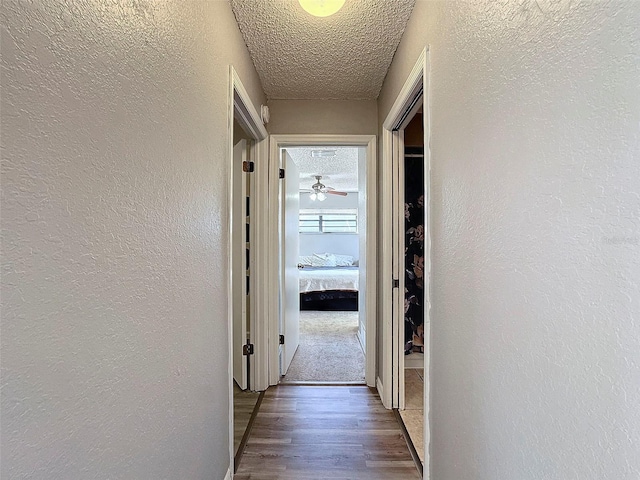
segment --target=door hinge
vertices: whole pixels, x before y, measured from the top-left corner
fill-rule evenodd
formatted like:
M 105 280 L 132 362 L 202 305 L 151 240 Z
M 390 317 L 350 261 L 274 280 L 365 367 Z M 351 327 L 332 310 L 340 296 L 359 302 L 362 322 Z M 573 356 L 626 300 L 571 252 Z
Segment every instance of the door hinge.
M 254 345 L 250 343 L 246 343 L 248 344 L 243 345 L 243 354 L 244 356 L 253 355 L 254 353 Z
M 281 168 L 279 170 L 279 177 L 280 179 L 284 179 L 285 177 L 285 169 Z
M 285 343 L 285 336 L 283 335 L 279 335 L 279 343 L 280 345 L 284 345 Z
M 243 171 L 249 173 L 254 172 L 255 167 L 255 163 L 251 161 L 244 161 L 243 164 Z
M 400 284 L 399 279 L 393 279 L 393 288 L 399 288 Z

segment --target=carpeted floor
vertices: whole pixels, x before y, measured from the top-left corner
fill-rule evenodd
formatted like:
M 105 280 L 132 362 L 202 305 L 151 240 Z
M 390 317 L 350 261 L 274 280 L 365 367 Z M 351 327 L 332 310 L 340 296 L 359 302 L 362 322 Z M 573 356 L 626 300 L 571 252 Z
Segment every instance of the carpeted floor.
M 364 383 L 364 368 L 365 360 L 362 348 L 356 336 L 358 329 L 358 312 L 344 312 L 300 311 L 300 344 L 286 375 L 281 383 L 296 382 L 359 382 Z

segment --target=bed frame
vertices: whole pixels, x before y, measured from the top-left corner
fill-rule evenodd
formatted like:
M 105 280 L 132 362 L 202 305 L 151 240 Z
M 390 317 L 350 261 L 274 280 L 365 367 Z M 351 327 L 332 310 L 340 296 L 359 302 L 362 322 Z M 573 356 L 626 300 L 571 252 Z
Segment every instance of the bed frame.
M 336 290 L 328 290 L 326 291 L 317 291 L 304 293 L 300 293 L 300 310 L 342 311 L 358 311 L 358 291 Z

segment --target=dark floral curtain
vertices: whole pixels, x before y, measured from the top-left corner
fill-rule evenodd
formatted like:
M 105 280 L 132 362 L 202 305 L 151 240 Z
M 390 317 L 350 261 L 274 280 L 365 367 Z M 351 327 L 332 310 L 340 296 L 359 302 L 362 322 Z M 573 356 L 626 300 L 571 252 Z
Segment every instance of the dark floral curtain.
M 423 352 L 424 340 L 423 330 L 424 310 L 424 290 L 423 279 L 424 257 L 424 160 L 422 147 L 406 147 L 405 152 L 405 291 L 405 355 L 414 352 Z

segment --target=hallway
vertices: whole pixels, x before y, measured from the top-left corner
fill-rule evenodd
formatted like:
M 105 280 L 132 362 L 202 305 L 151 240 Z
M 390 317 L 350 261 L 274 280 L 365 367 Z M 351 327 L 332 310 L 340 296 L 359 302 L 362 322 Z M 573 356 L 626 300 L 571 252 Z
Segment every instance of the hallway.
M 405 144 L 403 125 L 413 112 L 403 100 L 422 92 L 423 134 L 425 187 L 423 228 L 411 227 L 426 252 L 410 264 L 425 293 L 422 337 L 429 341 L 424 370 L 426 469 L 431 480 L 640 480 L 640 10 L 640 0 L 536 0 L 510 1 L 346 0 L 341 10 L 326 18 L 312 15 L 296 0 L 167 0 L 53 1 L 3 0 L 0 7 L 0 210 L 0 424 L 0 479 L 232 480 L 234 463 L 233 353 L 245 348 L 249 358 L 249 385 L 259 391 L 280 381 L 278 265 L 277 192 L 281 179 L 278 142 L 328 137 L 333 145 L 354 146 L 340 139 L 360 137 L 370 145 L 367 225 L 374 266 L 357 264 L 371 276 L 365 337 L 367 386 L 375 386 L 386 406 L 401 405 L 402 351 L 398 337 L 402 274 L 408 267 L 394 255 L 393 237 L 404 230 L 398 172 L 396 156 Z M 393 415 L 367 387 L 270 387 L 240 466 L 239 479 L 419 478 Z M 249 337 L 233 343 L 233 302 L 232 241 L 244 219 L 232 216 L 234 173 L 234 119 L 256 143 L 242 171 L 250 171 L 249 248 Z M 315 173 L 334 189 L 338 168 Z
M 392 412 L 384 408 L 374 391 L 366 387 L 294 386 L 284 385 L 267 390 L 256 419 L 237 473 L 233 478 L 237 480 L 362 479 L 372 480 L 381 479 L 419 479 L 420 477 L 400 428 Z

